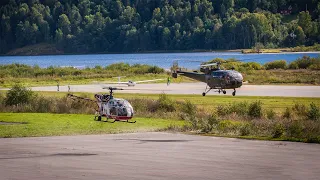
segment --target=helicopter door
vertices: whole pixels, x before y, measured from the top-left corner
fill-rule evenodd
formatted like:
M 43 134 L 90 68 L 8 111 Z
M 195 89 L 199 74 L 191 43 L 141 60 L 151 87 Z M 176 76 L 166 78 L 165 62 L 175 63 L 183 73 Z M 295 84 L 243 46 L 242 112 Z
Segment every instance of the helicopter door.
M 225 76 L 224 72 L 215 71 L 213 72 L 212 73 L 212 78 L 211 80 L 215 87 L 221 87 L 221 88 L 225 85 L 224 76 Z

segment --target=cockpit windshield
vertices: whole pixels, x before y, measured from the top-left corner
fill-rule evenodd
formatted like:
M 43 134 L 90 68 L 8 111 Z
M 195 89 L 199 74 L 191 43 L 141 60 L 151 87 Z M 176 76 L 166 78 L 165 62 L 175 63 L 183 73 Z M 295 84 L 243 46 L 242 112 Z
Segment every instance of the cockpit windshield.
M 213 71 L 212 74 L 213 77 L 217 77 L 220 78 L 224 76 L 224 72 L 217 71 Z

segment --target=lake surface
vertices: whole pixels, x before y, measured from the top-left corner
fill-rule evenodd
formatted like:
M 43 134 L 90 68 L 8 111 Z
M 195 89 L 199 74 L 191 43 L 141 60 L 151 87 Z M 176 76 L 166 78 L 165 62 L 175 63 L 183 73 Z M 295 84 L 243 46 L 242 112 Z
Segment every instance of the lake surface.
M 200 62 L 194 62 L 197 61 L 207 61 L 211 60 L 215 58 L 221 58 L 225 59 L 230 58 L 235 58 L 242 61 L 247 62 L 257 62 L 261 64 L 272 61 L 277 60 L 285 60 L 288 62 L 290 62 L 306 55 L 312 57 L 316 57 L 320 56 L 320 52 L 294 53 L 286 53 L 264 54 L 243 54 L 239 52 L 197 52 L 195 53 L 160 53 L 138 54 L 101 54 L 79 55 L 57 55 L 35 56 L 0 56 L 0 64 L 8 64 L 17 63 L 31 65 L 39 65 L 40 67 L 57 66 L 71 66 L 79 68 L 92 67 L 99 65 L 102 66 L 106 66 L 114 63 L 118 63 L 122 62 L 132 64 L 142 64 L 155 65 L 163 68 L 168 69 L 173 65 L 173 61 L 178 61 L 179 65 L 186 68 L 195 69 L 199 67 Z

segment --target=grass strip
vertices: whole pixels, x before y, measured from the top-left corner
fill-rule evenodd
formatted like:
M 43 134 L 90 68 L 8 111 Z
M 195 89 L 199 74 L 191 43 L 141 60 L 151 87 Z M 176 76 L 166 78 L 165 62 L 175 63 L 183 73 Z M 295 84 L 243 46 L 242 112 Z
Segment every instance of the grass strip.
M 50 136 L 75 135 L 98 134 L 102 134 L 119 133 L 157 131 L 167 128 L 169 126 L 182 126 L 186 123 L 184 121 L 172 120 L 157 119 L 153 118 L 147 118 L 135 117 L 136 123 L 117 122 L 113 123 L 94 121 L 93 119 L 93 115 L 65 114 L 34 113 L 0 113 L 0 122 L 21 122 L 21 124 L 0 124 L 0 137 L 4 138 L 19 137 L 27 137 Z

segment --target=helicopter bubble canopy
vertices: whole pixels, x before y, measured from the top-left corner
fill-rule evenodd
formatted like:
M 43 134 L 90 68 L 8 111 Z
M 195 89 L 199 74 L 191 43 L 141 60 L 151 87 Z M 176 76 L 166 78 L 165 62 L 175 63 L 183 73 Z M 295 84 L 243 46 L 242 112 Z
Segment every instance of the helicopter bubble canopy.
M 126 100 L 124 99 L 114 98 L 107 101 L 109 102 L 105 104 L 106 106 L 106 108 L 104 108 L 107 112 L 104 113 L 108 116 L 116 116 L 120 118 L 122 117 L 126 118 L 128 117 L 132 117 L 134 113 L 131 104 Z

